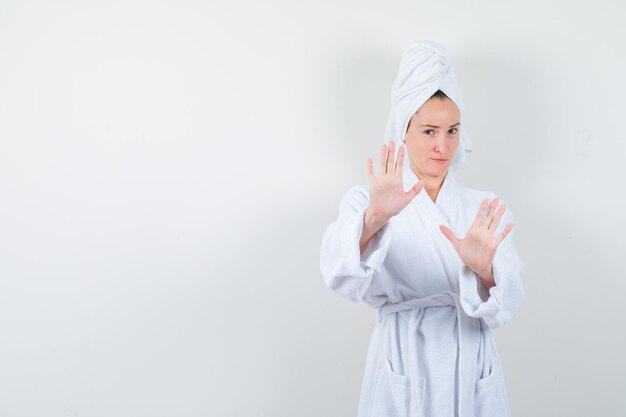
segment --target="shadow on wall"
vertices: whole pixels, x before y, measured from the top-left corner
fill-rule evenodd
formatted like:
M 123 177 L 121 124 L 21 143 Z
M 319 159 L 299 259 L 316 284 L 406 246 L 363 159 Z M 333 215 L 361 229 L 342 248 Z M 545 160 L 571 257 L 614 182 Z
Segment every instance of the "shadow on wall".
M 316 206 L 297 210 L 284 210 L 247 231 L 246 237 L 232 247 L 224 248 L 221 263 L 228 266 L 228 274 L 216 277 L 213 287 L 215 298 L 210 308 L 212 321 L 206 324 L 217 343 L 209 347 L 211 362 L 211 394 L 210 411 L 233 410 L 228 416 L 249 415 L 268 417 L 343 415 L 339 410 L 356 410 L 368 339 L 374 324 L 374 316 L 369 317 L 365 308 L 340 298 L 325 286 L 319 267 L 319 253 L 322 233 L 328 223 Z M 245 402 L 240 397 L 242 392 L 247 392 Z
M 489 187 L 496 191 L 512 190 L 520 196 L 533 192 L 529 179 L 540 178 L 545 174 L 549 156 L 536 150 L 543 148 L 548 139 L 539 127 L 548 125 L 551 117 L 550 111 L 551 93 L 540 86 L 549 84 L 544 71 L 530 66 L 527 62 L 537 62 L 537 58 L 527 57 L 499 51 L 480 52 L 475 50 L 462 53 L 456 59 L 456 72 L 463 89 L 466 112 L 464 121 L 474 150 L 460 171 L 468 181 L 468 186 L 479 188 Z
M 239 248 L 253 257 L 238 266 L 259 278 L 250 290 L 259 299 L 271 300 L 270 304 L 258 304 L 253 321 L 271 335 L 272 344 L 262 343 L 257 350 L 269 379 L 265 380 L 265 391 L 272 391 L 277 394 L 260 415 L 275 416 L 310 416 L 352 414 L 356 413 L 369 338 L 374 324 L 374 313 L 339 297 L 325 286 L 319 267 L 319 255 L 322 235 L 329 223 L 336 220 L 339 198 L 330 203 L 316 207 L 303 207 L 297 212 L 285 210 L 254 230 L 248 240 L 250 248 Z M 336 171 L 337 183 L 327 185 L 337 187 L 340 194 L 349 187 L 367 180 L 367 155 L 377 158 L 390 106 L 389 91 L 397 70 L 398 60 L 390 54 L 361 48 L 350 48 L 346 55 L 340 56 L 328 76 L 328 113 L 324 115 L 339 139 L 333 148 L 327 151 L 338 156 L 339 163 L 327 168 Z M 329 201 L 329 196 L 320 195 L 320 201 Z M 323 187 L 316 192 L 327 193 L 329 188 Z M 265 242 L 261 249 L 258 242 Z M 272 256 L 261 256 L 261 252 Z

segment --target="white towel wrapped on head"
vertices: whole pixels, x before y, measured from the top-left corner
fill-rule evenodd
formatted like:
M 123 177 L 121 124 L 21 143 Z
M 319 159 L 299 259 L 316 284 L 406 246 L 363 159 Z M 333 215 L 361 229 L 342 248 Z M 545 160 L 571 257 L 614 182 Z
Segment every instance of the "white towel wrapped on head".
M 403 143 L 408 125 L 410 120 L 419 108 L 438 90 L 444 92 L 458 107 L 462 118 L 464 106 L 461 90 L 454 71 L 453 60 L 445 47 L 435 42 L 429 41 L 414 41 L 405 48 L 400 64 L 398 74 L 393 84 L 391 92 L 391 110 L 387 124 L 384 144 L 392 139 L 395 141 L 396 155 Z M 471 142 L 461 123 L 459 144 L 450 168 L 453 172 L 464 162 L 471 151 Z M 405 167 L 408 167 L 408 158 L 405 158 Z

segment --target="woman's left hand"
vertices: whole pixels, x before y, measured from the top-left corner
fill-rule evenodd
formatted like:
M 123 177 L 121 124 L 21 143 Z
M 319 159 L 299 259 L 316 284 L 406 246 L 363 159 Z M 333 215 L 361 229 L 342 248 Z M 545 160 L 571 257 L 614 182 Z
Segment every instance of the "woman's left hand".
M 497 237 L 495 233 L 506 207 L 503 203 L 496 214 L 495 211 L 499 200 L 496 196 L 488 210 L 488 199 L 483 200 L 475 219 L 465 237 L 461 239 L 455 236 L 454 232 L 445 226 L 440 225 L 440 229 L 444 235 L 448 238 L 457 252 L 462 262 L 466 265 L 479 276 L 488 289 L 495 285 L 492 268 L 492 262 L 496 252 L 498 244 L 506 237 L 513 227 L 513 223 L 507 224 L 501 234 Z M 487 210 L 487 216 L 484 215 Z

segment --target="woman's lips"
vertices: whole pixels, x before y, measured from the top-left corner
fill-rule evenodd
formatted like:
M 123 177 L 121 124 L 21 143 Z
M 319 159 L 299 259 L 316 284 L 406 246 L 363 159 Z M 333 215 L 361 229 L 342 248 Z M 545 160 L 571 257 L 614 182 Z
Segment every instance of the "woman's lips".
M 440 165 L 445 164 L 447 161 L 447 159 L 441 159 L 431 158 L 434 162 Z

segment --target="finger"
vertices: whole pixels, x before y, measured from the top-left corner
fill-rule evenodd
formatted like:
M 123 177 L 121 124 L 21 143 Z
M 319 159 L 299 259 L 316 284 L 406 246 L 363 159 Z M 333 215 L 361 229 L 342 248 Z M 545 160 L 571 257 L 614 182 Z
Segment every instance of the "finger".
M 492 222 L 494 218 L 495 213 L 495 209 L 497 206 L 499 200 L 496 196 L 490 205 L 487 213 L 487 217 L 483 225 L 483 227 L 488 229 Z
M 385 144 L 383 144 L 380 151 L 380 158 L 379 175 L 383 175 L 386 171 L 387 148 Z
M 498 211 L 494 219 L 488 229 L 489 230 L 495 233 L 503 215 L 506 209 L 506 205 L 502 204 L 498 210 Z
M 455 247 L 459 241 L 459 240 L 455 235 L 452 230 L 447 227 L 443 225 L 440 225 L 440 229 L 442 232 L 450 241 Z
M 390 174 L 394 173 L 393 172 L 393 168 L 395 155 L 395 144 L 393 140 L 389 141 L 388 149 L 387 164 L 386 168 L 386 172 Z
M 372 181 L 374 178 L 373 166 L 373 162 L 371 158 L 368 155 L 368 176 L 370 181 Z
M 510 223 L 506 225 L 503 231 L 498 238 L 498 244 L 506 238 L 506 237 L 510 232 L 512 229 L 514 225 L 514 223 Z
M 406 193 L 407 196 L 409 201 L 413 199 L 423 188 L 425 184 L 424 180 L 420 180 Z
M 401 176 L 404 159 L 405 147 L 401 146 L 398 152 L 398 157 L 396 161 L 395 167 L 395 171 L 393 171 Z
M 486 197 L 481 204 L 473 224 L 472 227 L 480 227 L 482 223 L 486 209 L 488 201 Z

